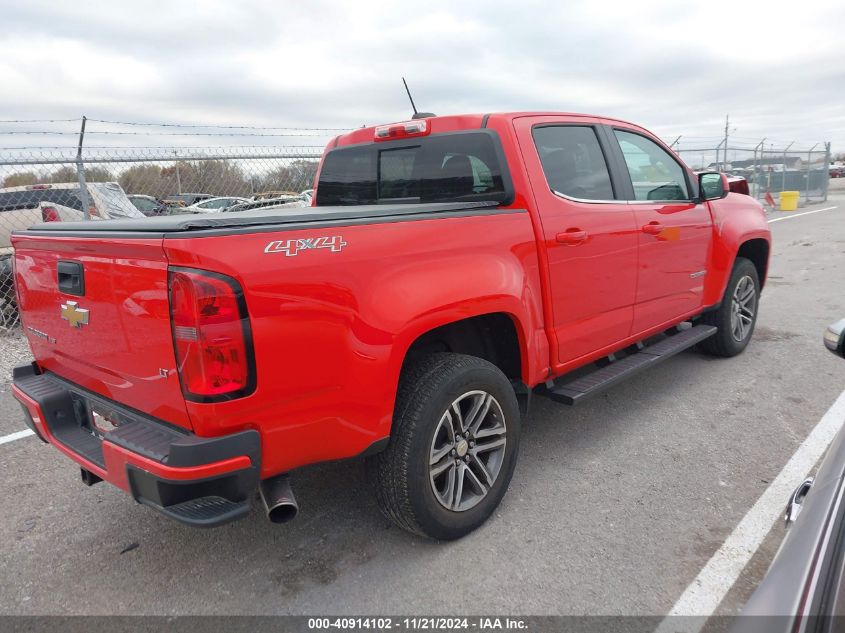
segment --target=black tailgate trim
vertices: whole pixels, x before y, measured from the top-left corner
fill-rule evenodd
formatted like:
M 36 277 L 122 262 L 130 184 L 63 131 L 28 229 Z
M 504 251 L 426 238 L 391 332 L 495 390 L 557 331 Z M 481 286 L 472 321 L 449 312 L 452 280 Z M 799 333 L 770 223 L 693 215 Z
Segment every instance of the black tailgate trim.
M 14 384 L 40 405 L 45 416 L 45 423 L 55 438 L 67 447 L 104 468 L 101 442 L 107 441 L 154 460 L 175 467 L 191 467 L 245 455 L 250 458 L 254 466 L 260 464 L 260 436 L 257 430 L 247 430 L 217 437 L 200 437 L 91 392 L 52 373 L 38 373 L 32 364 L 15 367 L 13 372 Z M 101 440 L 81 425 L 80 416 L 89 414 L 80 408 L 82 403 L 87 410 L 92 406 L 113 411 L 123 419 L 123 424 L 106 434 L 105 439 Z

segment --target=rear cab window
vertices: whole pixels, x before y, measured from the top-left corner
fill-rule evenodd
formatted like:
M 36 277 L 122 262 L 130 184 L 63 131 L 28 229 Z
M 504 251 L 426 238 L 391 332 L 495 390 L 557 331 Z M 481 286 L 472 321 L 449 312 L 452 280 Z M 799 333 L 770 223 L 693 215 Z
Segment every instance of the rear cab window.
M 468 201 L 492 201 L 504 204 L 512 199 L 513 193 L 498 137 L 491 129 L 465 132 L 436 134 L 425 137 L 344 147 L 331 150 L 326 155 L 320 173 L 316 195 L 316 206 L 330 206 Z

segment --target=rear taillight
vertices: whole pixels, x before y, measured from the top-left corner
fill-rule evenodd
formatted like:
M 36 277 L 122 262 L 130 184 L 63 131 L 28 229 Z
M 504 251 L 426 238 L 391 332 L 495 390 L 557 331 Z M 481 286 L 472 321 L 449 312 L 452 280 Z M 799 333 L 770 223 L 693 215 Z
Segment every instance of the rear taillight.
M 58 210 L 56 208 L 49 206 L 44 206 L 41 210 L 42 214 L 42 218 L 43 222 L 57 222 L 61 220 Z
M 170 269 L 169 280 L 171 321 L 178 370 L 184 396 L 191 401 L 208 402 L 238 398 L 251 394 L 255 387 L 255 368 L 251 332 L 243 292 L 235 280 L 222 274 L 183 269 Z

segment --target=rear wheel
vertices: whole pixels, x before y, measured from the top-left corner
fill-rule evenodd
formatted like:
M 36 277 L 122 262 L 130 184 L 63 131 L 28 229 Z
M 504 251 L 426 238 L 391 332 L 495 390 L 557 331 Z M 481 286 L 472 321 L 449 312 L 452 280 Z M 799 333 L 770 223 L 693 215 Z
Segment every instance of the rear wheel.
M 743 258 L 737 258 L 721 304 L 719 308 L 702 316 L 702 323 L 716 326 L 718 329 L 716 334 L 699 344 L 700 349 L 709 354 L 726 357 L 734 356 L 742 352 L 750 341 L 756 323 L 759 301 L 759 280 L 756 268 L 750 260 Z
M 485 360 L 469 356 L 449 353 L 429 355 L 410 363 L 403 372 L 396 403 L 392 436 L 386 450 L 368 460 L 368 468 L 375 485 L 379 504 L 384 514 L 400 527 L 418 534 L 444 540 L 460 538 L 482 524 L 498 505 L 506 491 L 516 463 L 520 430 L 519 412 L 515 393 L 507 378 L 498 368 Z

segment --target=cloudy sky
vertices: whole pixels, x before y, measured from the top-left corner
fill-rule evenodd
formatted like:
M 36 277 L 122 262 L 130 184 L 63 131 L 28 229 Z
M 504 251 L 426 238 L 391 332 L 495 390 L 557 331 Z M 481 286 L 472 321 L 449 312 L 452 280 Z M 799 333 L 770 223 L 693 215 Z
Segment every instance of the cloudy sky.
M 713 144 L 724 133 L 725 115 L 730 114 L 731 137 L 750 147 L 764 137 L 781 146 L 791 140 L 804 147 L 831 140 L 834 151 L 845 151 L 845 4 L 841 0 L 697 2 L 532 2 L 465 1 L 451 2 L 206 1 L 82 2 L 0 0 L 0 120 L 89 117 L 103 120 L 175 123 L 344 128 L 401 120 L 411 113 L 400 77 L 407 76 L 419 109 L 442 114 L 515 110 L 557 110 L 605 114 L 641 123 L 669 141 L 682 134 L 681 149 Z M 196 138 L 128 136 L 99 137 L 104 143 L 187 144 Z M 0 131 L 73 129 L 76 124 L 33 125 L 0 123 Z M 6 142 L 71 143 L 72 137 L 5 136 Z M 92 123 L 91 131 L 136 129 Z

